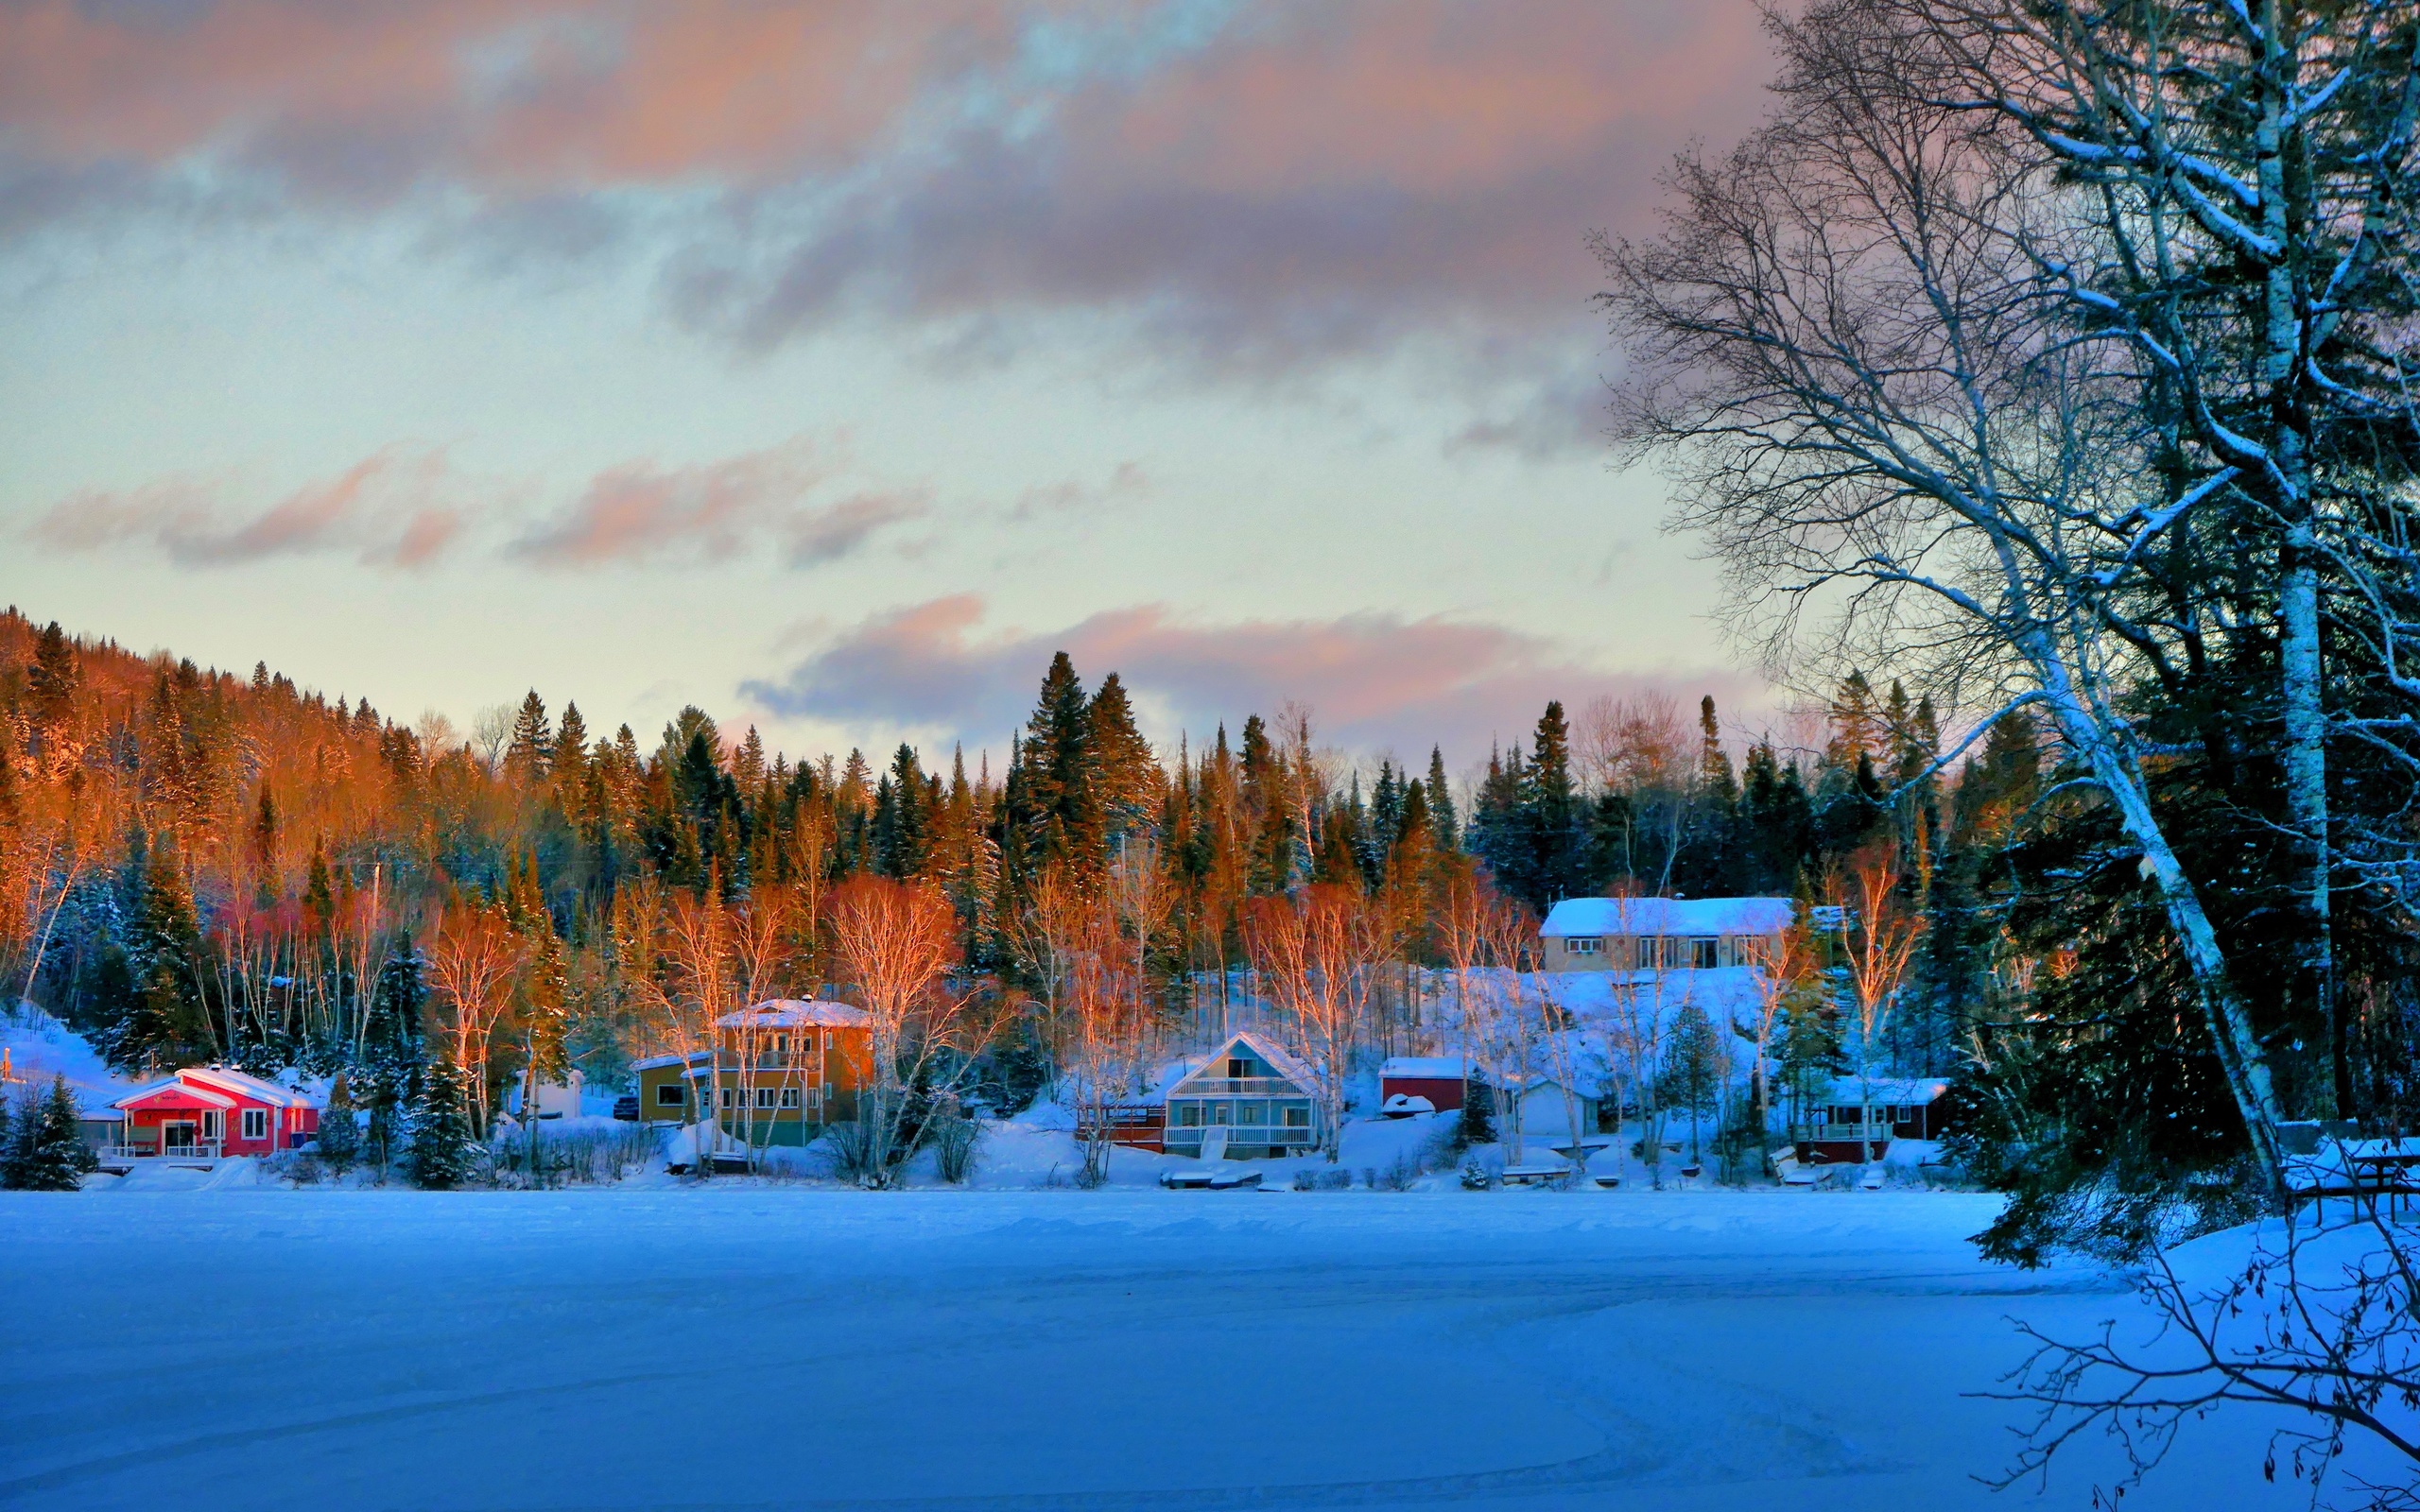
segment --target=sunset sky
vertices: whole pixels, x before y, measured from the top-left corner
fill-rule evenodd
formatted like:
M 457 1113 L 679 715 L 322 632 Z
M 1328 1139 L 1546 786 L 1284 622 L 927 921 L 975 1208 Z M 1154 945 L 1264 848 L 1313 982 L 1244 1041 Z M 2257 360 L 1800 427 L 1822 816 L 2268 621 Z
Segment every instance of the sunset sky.
M 647 737 L 690 701 L 793 752 L 896 743 L 1003 747 L 1054 648 L 1129 679 L 1156 739 L 1302 698 L 1340 746 L 1421 757 L 1440 738 L 1459 767 L 1529 727 L 1546 699 L 1657 687 L 1758 717 L 1768 696 L 1721 638 L 1715 569 L 1663 534 L 1659 481 L 1614 470 L 1602 412 L 1612 358 L 1585 235 L 1652 231 L 1658 170 L 1690 140 L 1720 147 L 1757 116 L 1771 60 L 1749 0 L 1574 4 L 946 4 L 220 3 L 0 4 L 0 598 L 72 629 L 248 670 L 256 659 L 403 718 L 544 696 Z

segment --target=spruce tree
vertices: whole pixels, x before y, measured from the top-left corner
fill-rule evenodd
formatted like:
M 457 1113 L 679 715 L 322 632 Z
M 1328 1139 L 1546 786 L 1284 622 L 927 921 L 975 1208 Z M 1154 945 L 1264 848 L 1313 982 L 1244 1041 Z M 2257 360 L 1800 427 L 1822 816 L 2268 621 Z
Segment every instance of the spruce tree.
M 533 688 L 527 692 L 514 718 L 510 738 L 504 754 L 505 771 L 524 783 L 534 783 L 547 776 L 555 742 L 544 703 Z
M 1440 746 L 1432 746 L 1426 790 L 1427 803 L 1433 825 L 1437 848 L 1442 854 L 1459 853 L 1462 845 L 1462 837 Z
M 450 1190 L 462 1184 L 472 1170 L 472 1143 L 462 1074 L 450 1061 L 441 1057 L 426 1065 L 420 1096 L 412 1108 L 408 1171 L 413 1183 L 424 1190 Z
M 1461 1107 L 1456 1137 L 1459 1143 L 1465 1146 L 1496 1143 L 1497 1136 L 1494 1115 L 1494 1090 L 1482 1074 L 1466 1074 Z
M 97 1169 L 97 1160 L 81 1137 L 79 1111 L 74 1094 L 62 1077 L 55 1077 L 47 1093 L 34 1093 L 29 1088 L 18 1104 L 9 1133 L 5 1159 L 0 1157 L 0 1184 L 18 1191 L 76 1191 L 80 1187 L 82 1175 Z
M 360 1138 L 355 1108 L 347 1076 L 340 1071 L 333 1080 L 327 1103 L 321 1113 L 316 1143 L 319 1158 L 334 1171 L 341 1175 L 357 1162 L 360 1157 Z
M 1139 731 L 1129 696 L 1118 675 L 1113 671 L 1104 677 L 1088 708 L 1088 756 L 1096 785 L 1098 817 L 1103 842 L 1112 851 L 1123 836 L 1149 834 L 1157 808 L 1164 779 L 1150 746 Z

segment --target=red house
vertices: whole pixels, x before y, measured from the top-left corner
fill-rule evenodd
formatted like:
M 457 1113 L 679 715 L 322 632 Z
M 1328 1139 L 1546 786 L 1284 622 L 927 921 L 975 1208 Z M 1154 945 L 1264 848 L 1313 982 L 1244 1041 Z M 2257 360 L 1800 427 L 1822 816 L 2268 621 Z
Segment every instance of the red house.
M 1463 1056 L 1391 1057 L 1383 1062 L 1380 1074 L 1382 1103 L 1398 1095 L 1425 1098 L 1437 1112 L 1454 1111 L 1463 1107 L 1466 1083 L 1472 1080 L 1486 1081 L 1485 1074 Z
M 262 1156 L 301 1146 L 318 1133 L 320 1106 L 305 1094 L 236 1071 L 213 1067 L 181 1069 L 170 1078 L 117 1100 L 112 1106 L 126 1114 L 125 1143 L 110 1152 L 122 1159 L 164 1158 L 180 1161 L 214 1160 L 222 1157 Z

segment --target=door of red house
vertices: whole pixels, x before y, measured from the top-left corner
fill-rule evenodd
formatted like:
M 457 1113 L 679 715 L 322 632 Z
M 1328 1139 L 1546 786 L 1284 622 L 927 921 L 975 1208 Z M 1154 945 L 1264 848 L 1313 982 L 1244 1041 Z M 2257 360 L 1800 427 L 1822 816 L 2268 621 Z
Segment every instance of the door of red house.
M 161 1125 L 163 1152 L 190 1151 L 196 1143 L 196 1125 L 190 1122 L 167 1122 Z

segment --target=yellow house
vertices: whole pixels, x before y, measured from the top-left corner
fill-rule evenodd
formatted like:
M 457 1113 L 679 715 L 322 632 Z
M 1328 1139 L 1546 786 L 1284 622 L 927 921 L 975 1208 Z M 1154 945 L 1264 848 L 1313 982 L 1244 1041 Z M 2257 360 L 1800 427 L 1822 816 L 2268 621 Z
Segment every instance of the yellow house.
M 826 1125 L 855 1119 L 860 1091 L 873 1082 L 872 1017 L 856 1007 L 826 1001 L 771 1000 L 717 1020 L 714 1049 L 654 1057 L 637 1063 L 641 1120 L 652 1123 L 712 1123 L 721 1136 L 751 1145 L 804 1145 L 820 1136 Z

